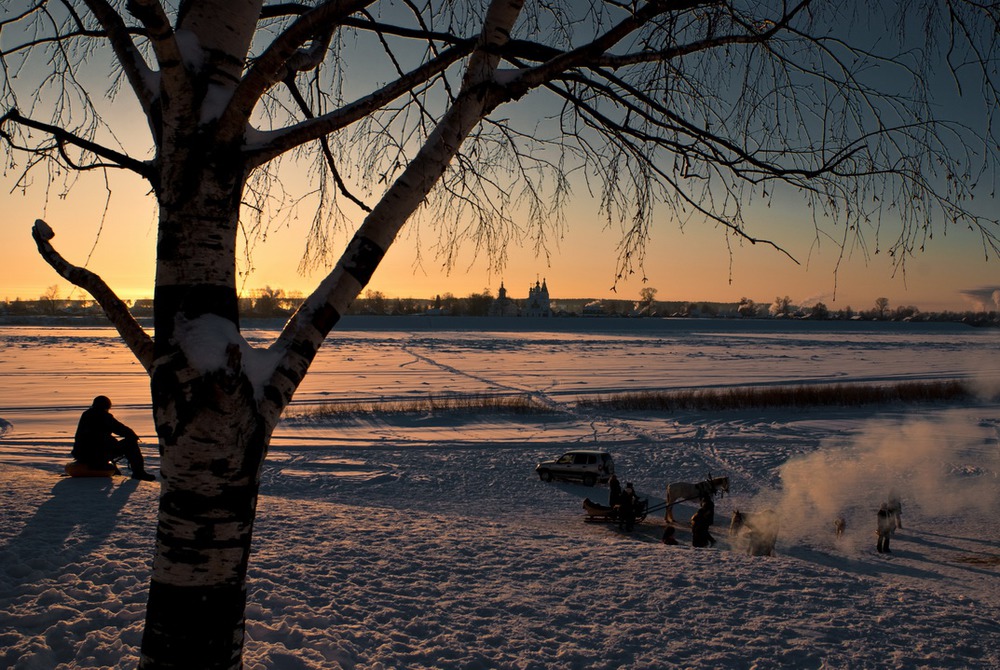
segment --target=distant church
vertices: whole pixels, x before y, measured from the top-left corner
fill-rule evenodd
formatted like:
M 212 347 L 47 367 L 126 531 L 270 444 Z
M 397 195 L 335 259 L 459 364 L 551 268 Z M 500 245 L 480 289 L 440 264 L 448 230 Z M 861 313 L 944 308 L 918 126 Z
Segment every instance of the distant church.
M 544 278 L 540 285 L 536 279 L 535 287 L 529 287 L 528 297 L 524 311 L 524 316 L 531 317 L 551 317 L 552 313 L 550 305 L 549 293 Z
M 552 313 L 548 289 L 544 278 L 540 283 L 536 280 L 534 287 L 529 286 L 528 295 L 523 308 L 519 307 L 516 301 L 508 297 L 507 291 L 502 282 L 497 297 L 491 305 L 489 311 L 489 316 L 502 316 L 551 317 Z

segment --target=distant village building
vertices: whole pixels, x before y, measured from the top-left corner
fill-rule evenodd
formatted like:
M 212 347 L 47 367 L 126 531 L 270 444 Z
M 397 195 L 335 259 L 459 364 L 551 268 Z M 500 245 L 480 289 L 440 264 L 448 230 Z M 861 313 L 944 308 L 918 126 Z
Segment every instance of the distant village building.
M 497 297 L 490 306 L 488 314 L 491 316 L 501 316 L 505 317 L 520 316 L 520 309 L 516 303 L 507 296 L 507 292 L 502 282 L 497 295 Z
M 552 312 L 548 290 L 545 280 L 536 281 L 535 285 L 528 290 L 528 296 L 522 307 L 514 300 L 508 296 L 507 291 L 502 282 L 497 297 L 489 307 L 489 316 L 499 316 L 510 317 L 514 316 L 537 317 L 552 317 Z

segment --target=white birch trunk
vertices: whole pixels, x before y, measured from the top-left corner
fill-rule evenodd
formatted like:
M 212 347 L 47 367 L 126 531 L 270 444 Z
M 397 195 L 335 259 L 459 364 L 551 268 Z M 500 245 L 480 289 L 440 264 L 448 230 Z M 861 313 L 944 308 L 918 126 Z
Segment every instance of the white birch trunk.
M 162 118 L 156 187 L 160 210 L 154 311 L 154 348 L 150 372 L 155 424 L 159 438 L 162 484 L 156 542 L 140 668 L 239 668 L 242 664 L 246 578 L 261 466 L 273 426 L 262 419 L 236 343 L 212 354 L 197 349 L 218 344 L 191 331 L 209 322 L 205 336 L 226 332 L 239 333 L 235 280 L 236 236 L 241 195 L 247 172 L 240 153 L 245 126 L 221 126 L 219 113 L 238 83 L 262 3 L 258 0 L 204 0 L 188 3 L 178 21 L 176 43 L 183 62 L 164 65 L 161 77 Z
M 178 22 L 183 41 L 195 36 L 200 52 L 191 54 L 187 69 L 161 76 L 164 104 L 157 192 L 160 206 L 154 317 L 155 337 L 151 371 L 154 414 L 162 457 L 162 484 L 156 545 L 140 668 L 238 668 L 242 665 L 246 579 L 261 470 L 272 430 L 304 376 L 322 340 L 366 284 L 399 231 L 441 177 L 471 131 L 502 99 L 502 91 L 492 83 L 497 61 L 490 48 L 505 42 L 522 6 L 520 0 L 496 0 L 489 11 L 480 42 L 470 61 L 459 96 L 420 152 L 363 223 L 341 261 L 293 319 L 273 348 L 279 362 L 274 373 L 257 395 L 242 364 L 235 283 L 236 236 L 241 196 L 248 168 L 241 150 L 246 119 L 221 109 L 236 88 L 260 2 L 211 0 L 191 3 Z M 201 348 L 215 348 L 208 356 Z

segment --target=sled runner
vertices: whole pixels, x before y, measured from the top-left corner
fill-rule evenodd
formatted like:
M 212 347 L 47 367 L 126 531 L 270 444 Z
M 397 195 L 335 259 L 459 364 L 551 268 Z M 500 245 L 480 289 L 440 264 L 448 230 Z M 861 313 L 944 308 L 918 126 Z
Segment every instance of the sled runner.
M 586 515 L 585 521 L 592 522 L 598 522 L 602 521 L 611 522 L 618 522 L 620 518 L 619 510 L 618 506 L 612 507 L 593 502 L 587 497 L 583 502 L 583 507 L 585 511 Z M 648 501 L 645 499 L 641 499 L 636 502 L 635 517 L 635 523 L 643 521 L 647 515 L 647 507 Z

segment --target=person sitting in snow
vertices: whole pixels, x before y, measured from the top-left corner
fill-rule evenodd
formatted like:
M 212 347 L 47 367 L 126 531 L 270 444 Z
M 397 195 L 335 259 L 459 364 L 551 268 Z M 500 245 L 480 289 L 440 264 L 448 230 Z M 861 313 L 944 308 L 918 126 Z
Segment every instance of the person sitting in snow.
M 673 526 L 669 525 L 665 528 L 661 541 L 662 543 L 669 546 L 674 546 L 679 544 L 675 536 L 675 530 Z
M 156 478 L 145 470 L 143 457 L 138 445 L 138 435 L 130 428 L 116 419 L 110 412 L 112 404 L 108 397 L 101 395 L 95 397 L 90 408 L 82 413 L 76 430 L 72 452 L 73 458 L 94 469 L 103 470 L 116 469 L 111 460 L 123 457 L 126 459 L 132 472 L 132 478 L 145 481 L 152 481 Z M 113 436 L 121 436 L 120 440 Z

